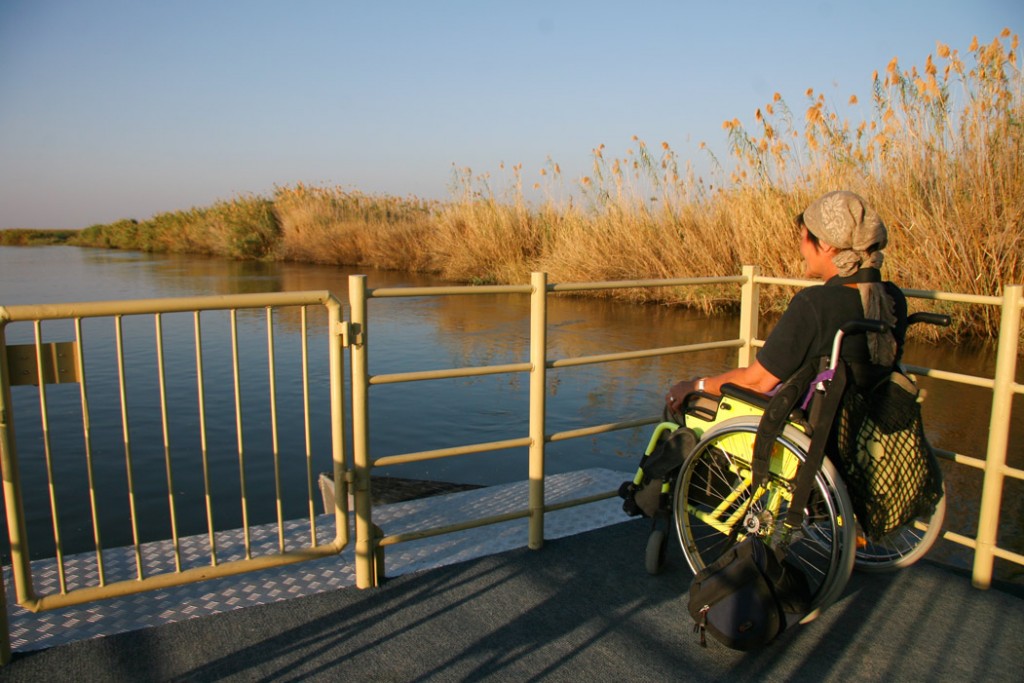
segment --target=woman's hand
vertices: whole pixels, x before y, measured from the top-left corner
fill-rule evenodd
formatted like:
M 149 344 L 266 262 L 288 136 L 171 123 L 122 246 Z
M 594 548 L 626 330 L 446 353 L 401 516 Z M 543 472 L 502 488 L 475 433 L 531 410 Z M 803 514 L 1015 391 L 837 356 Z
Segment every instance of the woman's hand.
M 685 380 L 679 382 L 671 387 L 666 396 L 666 407 L 671 411 L 681 411 L 684 405 L 686 396 L 691 393 L 697 390 L 697 380 Z

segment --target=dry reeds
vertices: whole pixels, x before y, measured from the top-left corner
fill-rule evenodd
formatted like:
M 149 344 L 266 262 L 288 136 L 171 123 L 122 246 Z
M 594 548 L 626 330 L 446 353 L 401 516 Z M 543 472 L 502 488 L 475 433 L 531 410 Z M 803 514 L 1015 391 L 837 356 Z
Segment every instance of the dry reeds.
M 282 187 L 275 192 L 274 207 L 281 234 L 275 257 L 285 260 L 330 264 L 348 264 L 407 270 L 432 270 L 436 268 L 431 255 L 423 246 L 428 240 L 435 208 L 432 203 L 412 198 L 405 199 L 383 196 L 371 196 L 335 188 L 310 187 L 300 184 L 292 188 Z
M 890 229 L 886 274 L 905 287 L 991 294 L 1024 278 L 1024 103 L 1017 36 L 1006 30 L 989 44 L 972 41 L 966 56 L 941 43 L 920 69 L 902 70 L 896 58 L 872 78 L 871 113 L 852 123 L 822 95 L 809 88 L 804 114 L 798 117 L 779 94 L 754 113 L 753 133 L 734 118 L 722 124 L 730 143 L 731 170 L 709 154 L 713 167 L 707 178 L 698 177 L 665 142 L 653 149 L 637 137 L 623 158 L 607 158 L 603 145 L 593 150 L 593 169 L 567 193 L 559 164 L 549 161 L 534 186 L 548 197 L 537 207 L 524 200 L 522 165 L 513 166 L 510 188 L 494 193 L 488 176 L 456 168 L 453 199 L 438 203 L 300 185 L 277 189 L 272 200 L 251 197 L 157 217 L 147 222 L 124 221 L 83 231 L 80 244 L 209 253 L 239 258 L 267 258 L 435 272 L 448 279 L 471 282 L 525 282 L 531 270 L 547 271 L 554 282 L 737 274 L 743 264 L 757 264 L 768 275 L 792 276 L 801 274 L 793 217 L 816 196 L 838 188 L 857 191 L 876 207 Z M 709 311 L 734 303 L 736 289 L 625 291 L 617 295 L 693 305 Z M 999 324 L 991 312 L 960 314 L 956 332 L 990 336 Z M 843 108 L 857 112 L 864 106 L 851 97 Z

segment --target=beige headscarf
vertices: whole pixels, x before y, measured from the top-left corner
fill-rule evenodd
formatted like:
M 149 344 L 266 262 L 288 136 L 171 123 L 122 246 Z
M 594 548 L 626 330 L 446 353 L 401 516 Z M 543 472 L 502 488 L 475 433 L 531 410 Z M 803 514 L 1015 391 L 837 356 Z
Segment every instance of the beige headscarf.
M 847 191 L 830 192 L 815 201 L 803 213 L 804 222 L 810 232 L 823 241 L 839 250 L 832 258 L 840 277 L 848 277 L 863 268 L 880 268 L 884 260 L 882 251 L 887 244 L 887 230 L 876 212 L 857 194 Z M 865 318 L 881 320 L 891 326 L 895 325 L 894 303 L 881 282 L 858 283 Z M 868 333 L 868 344 L 872 362 L 881 365 L 891 365 L 895 360 L 897 348 L 895 339 L 891 331 L 882 334 Z

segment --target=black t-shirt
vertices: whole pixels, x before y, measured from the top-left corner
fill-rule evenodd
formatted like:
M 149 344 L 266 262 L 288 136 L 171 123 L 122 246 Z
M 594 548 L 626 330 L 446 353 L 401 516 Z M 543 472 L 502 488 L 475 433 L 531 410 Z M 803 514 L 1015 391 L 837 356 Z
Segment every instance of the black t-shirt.
M 850 321 L 864 318 L 859 289 L 830 282 L 820 286 L 809 287 L 797 293 L 758 353 L 757 360 L 774 376 L 784 381 L 810 360 L 830 355 L 835 334 L 842 325 Z M 843 338 L 842 357 L 854 368 L 855 380 L 861 387 L 874 380 L 876 373 L 866 370 L 871 367 L 865 335 L 859 334 Z M 898 323 L 895 332 L 898 347 L 897 358 L 901 352 L 905 334 L 907 306 L 905 297 L 895 284 L 885 282 L 886 288 L 895 303 L 895 312 Z

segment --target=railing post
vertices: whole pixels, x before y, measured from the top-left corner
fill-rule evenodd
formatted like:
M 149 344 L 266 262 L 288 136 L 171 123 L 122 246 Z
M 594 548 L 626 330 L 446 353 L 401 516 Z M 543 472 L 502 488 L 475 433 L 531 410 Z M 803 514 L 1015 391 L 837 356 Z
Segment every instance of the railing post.
M 546 381 L 547 285 L 547 273 L 535 272 L 530 276 L 533 290 L 531 295 L 530 352 L 531 371 L 530 376 L 530 419 L 529 432 L 531 440 L 529 451 L 529 549 L 540 549 L 544 544 L 544 502 Z
M 19 513 L 12 515 L 12 508 L 15 503 L 20 507 L 20 487 L 17 476 L 16 460 L 14 452 L 13 418 L 10 414 L 11 398 L 9 386 L 9 373 L 5 335 L 5 324 L 0 320 L 0 472 L 2 472 L 4 500 L 7 506 L 7 517 L 11 542 L 12 574 L 20 563 L 15 560 L 15 547 L 25 540 L 23 515 Z M 0 666 L 10 663 L 11 655 L 9 625 L 7 615 L 7 602 L 1 567 L 0 568 L 0 634 Z M 15 520 L 21 520 L 19 525 L 15 525 Z M 27 580 L 31 580 L 30 573 Z
M 341 304 L 332 296 L 327 305 L 330 334 L 329 339 L 331 433 L 334 490 L 335 544 L 339 546 L 346 546 L 349 541 L 348 491 L 346 478 L 348 465 L 345 459 L 344 428 L 344 380 L 343 341 L 348 335 L 342 332 L 345 324 Z
M 759 285 L 756 281 L 756 277 L 760 274 L 760 266 L 743 265 L 742 274 L 745 279 L 741 289 L 741 301 L 739 337 L 744 343 L 738 351 L 738 367 L 747 367 L 753 363 L 755 355 L 752 341 L 756 338 L 759 324 Z
M 351 323 L 349 338 L 351 370 L 352 412 L 353 489 L 355 516 L 355 555 L 356 585 L 360 588 L 369 588 L 377 585 L 377 578 L 383 569 L 374 567 L 376 541 L 372 520 L 372 508 L 370 496 L 370 466 L 368 448 L 368 403 L 367 398 L 369 383 L 367 352 L 368 337 L 366 319 L 366 275 L 351 275 L 348 280 Z
M 1009 440 L 1011 410 L 1014 394 L 1014 385 L 1020 328 L 1022 293 L 1022 285 L 1009 285 L 1004 287 L 989 433 L 982 491 L 972 582 L 975 587 L 988 588 L 991 583 L 994 561 L 994 549 L 997 543 L 1000 509 L 1004 480 L 1004 471 Z

